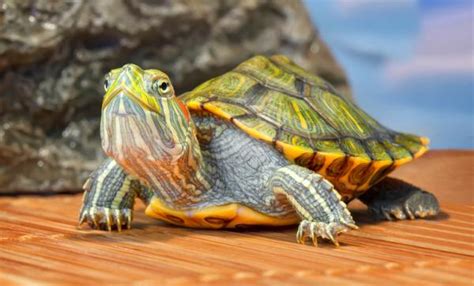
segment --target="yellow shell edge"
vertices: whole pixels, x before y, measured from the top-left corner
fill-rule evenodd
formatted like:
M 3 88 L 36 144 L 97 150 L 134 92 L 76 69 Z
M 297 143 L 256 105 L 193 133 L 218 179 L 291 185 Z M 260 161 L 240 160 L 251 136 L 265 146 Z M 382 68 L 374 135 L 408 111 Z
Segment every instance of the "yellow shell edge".
M 165 221 L 175 225 L 180 225 L 193 228 L 205 228 L 209 229 L 232 228 L 241 227 L 247 225 L 261 225 L 276 226 L 293 225 L 299 222 L 300 219 L 294 214 L 284 217 L 273 217 L 261 213 L 242 205 L 234 203 L 220 206 L 215 206 L 192 210 L 176 210 L 169 207 L 156 197 L 153 197 L 145 212 L 147 216 Z

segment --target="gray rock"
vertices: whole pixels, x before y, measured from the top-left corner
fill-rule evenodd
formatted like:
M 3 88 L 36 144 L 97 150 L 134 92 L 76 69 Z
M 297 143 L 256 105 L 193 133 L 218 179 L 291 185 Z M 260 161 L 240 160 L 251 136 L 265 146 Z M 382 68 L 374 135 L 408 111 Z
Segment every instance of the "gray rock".
M 302 4 L 297 1 L 273 0 L 222 1 L 208 0 L 153 1 L 147 0 L 104 0 L 98 1 L 76 0 L 59 1 L 51 0 L 7 0 L 0 3 L 0 194 L 42 192 L 79 192 L 83 181 L 104 156 L 100 148 L 98 126 L 103 88 L 103 75 L 110 69 L 132 62 L 146 68 L 160 68 L 170 75 L 178 92 L 188 90 L 207 79 L 230 69 L 240 62 L 255 54 L 283 53 L 308 69 L 323 76 L 345 93 L 349 92 L 344 74 L 316 33 Z

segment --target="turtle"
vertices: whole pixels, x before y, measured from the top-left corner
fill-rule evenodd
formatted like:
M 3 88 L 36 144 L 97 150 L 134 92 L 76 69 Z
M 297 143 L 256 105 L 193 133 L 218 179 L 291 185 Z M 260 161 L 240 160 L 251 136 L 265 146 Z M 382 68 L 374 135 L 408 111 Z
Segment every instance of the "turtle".
M 135 198 L 140 198 L 146 204 L 145 215 L 176 225 L 195 228 L 218 229 L 241 229 L 251 227 L 297 225 L 296 242 L 318 244 L 318 240 L 331 241 L 338 246 L 338 234 L 358 228 L 346 205 L 358 197 L 375 217 L 389 220 L 421 218 L 437 215 L 440 205 L 434 195 L 408 183 L 386 176 L 394 169 L 420 156 L 428 150 L 429 139 L 424 137 L 394 131 L 383 126 L 357 106 L 351 99 L 341 94 L 327 81 L 299 66 L 284 55 L 263 56 L 257 55 L 241 63 L 233 69 L 202 84 L 178 97 L 167 74 L 157 69 L 143 69 L 131 63 L 110 71 L 105 77 L 100 126 L 101 144 L 107 158 L 89 177 L 84 185 L 83 203 L 79 217 L 79 224 L 87 223 L 94 228 L 111 231 L 131 228 Z

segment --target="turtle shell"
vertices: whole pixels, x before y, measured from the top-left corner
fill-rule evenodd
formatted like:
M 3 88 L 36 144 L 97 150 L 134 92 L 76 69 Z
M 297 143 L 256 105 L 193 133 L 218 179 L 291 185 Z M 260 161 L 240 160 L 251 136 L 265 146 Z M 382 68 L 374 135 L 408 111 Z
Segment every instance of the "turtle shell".
M 207 112 L 230 122 L 251 136 L 274 145 L 289 160 L 313 170 L 324 176 L 331 181 L 346 200 L 350 200 L 379 181 L 397 167 L 423 154 L 427 150 L 428 138 L 393 131 L 383 126 L 363 111 L 349 99 L 338 93 L 328 82 L 306 71 L 284 56 L 277 55 L 269 58 L 262 56 L 256 56 L 242 63 L 233 70 L 206 82 L 180 97 L 192 112 Z

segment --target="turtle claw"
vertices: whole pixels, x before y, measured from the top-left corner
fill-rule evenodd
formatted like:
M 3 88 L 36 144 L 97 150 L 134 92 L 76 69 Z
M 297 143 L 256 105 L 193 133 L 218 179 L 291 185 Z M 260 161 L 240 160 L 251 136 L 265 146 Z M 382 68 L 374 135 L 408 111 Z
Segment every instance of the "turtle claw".
M 98 228 L 99 228 L 99 223 L 97 222 L 101 219 L 98 216 L 97 209 L 95 207 L 91 207 L 89 211 L 89 216 L 90 220 L 93 224 L 93 227 Z M 92 227 L 91 223 L 89 221 L 89 223 L 91 226 Z
M 304 244 L 305 242 L 305 231 L 309 222 L 310 221 L 304 220 L 299 224 L 299 226 L 296 235 L 296 241 L 301 244 Z M 314 237 L 314 233 L 313 231 L 313 236 L 311 237 Z
M 90 208 L 82 210 L 80 215 L 79 222 L 79 226 L 86 222 L 93 228 L 103 230 L 111 231 L 116 228 L 118 232 L 121 232 L 124 225 L 127 229 L 131 229 L 132 215 L 132 209 L 118 209 L 102 207 L 90 207 Z
M 82 189 L 85 191 L 90 191 L 92 186 L 92 182 L 91 178 L 88 178 L 83 185 Z
M 87 218 L 86 213 L 85 213 L 81 211 L 81 214 L 79 220 L 79 226 L 86 222 Z
M 439 203 L 434 195 L 417 187 L 400 180 L 392 178 L 386 178 L 376 185 L 368 192 L 359 198 L 368 206 L 369 213 L 372 213 L 375 219 L 386 220 L 392 221 L 409 219 L 424 218 L 437 215 L 440 211 Z
M 359 228 L 356 224 L 348 222 L 344 222 L 343 224 L 348 227 L 355 230 L 359 229 Z
M 131 223 L 133 219 L 133 212 L 129 209 L 125 209 L 123 210 L 124 214 L 124 215 L 126 219 L 126 225 L 128 230 L 131 229 Z
M 318 222 L 303 220 L 300 224 L 296 235 L 296 239 L 298 243 L 305 244 L 306 238 L 310 238 L 314 246 L 318 246 L 318 238 L 326 239 L 330 240 L 335 246 L 339 246 L 337 239 L 337 235 L 341 233 L 349 231 L 351 229 L 356 229 L 358 228 L 353 222 L 347 223 L 332 222 L 328 223 Z
M 118 232 L 121 232 L 122 230 L 122 225 L 123 223 L 121 218 L 122 216 L 120 212 L 120 210 L 116 209 L 114 209 L 114 216 L 115 218 L 117 223 L 116 224 Z
M 409 203 L 405 203 L 404 205 L 404 209 L 406 214 L 408 217 L 409 218 L 412 220 L 416 218 L 416 217 L 411 210 L 409 205 L 407 204 Z
M 310 224 L 310 228 L 309 226 L 310 231 L 309 236 L 310 236 L 312 240 L 313 246 L 318 246 L 317 234 L 316 229 L 316 225 L 314 224 Z M 304 239 L 303 242 L 304 244 Z M 316 236 L 316 240 L 315 238 Z
M 337 240 L 334 236 L 332 232 L 326 232 L 327 237 L 333 242 L 333 244 L 337 246 L 338 248 L 339 244 Z
M 397 200 L 389 201 L 387 200 L 383 201 L 379 201 L 370 206 L 369 207 L 369 211 L 378 219 L 384 219 L 389 221 L 422 218 L 434 216 L 439 213 L 439 204 L 435 197 L 429 193 L 420 191 L 411 193 L 407 196 Z
M 104 208 L 104 210 L 106 221 L 106 225 L 107 229 L 109 232 L 112 231 L 112 221 L 113 219 L 109 208 Z

